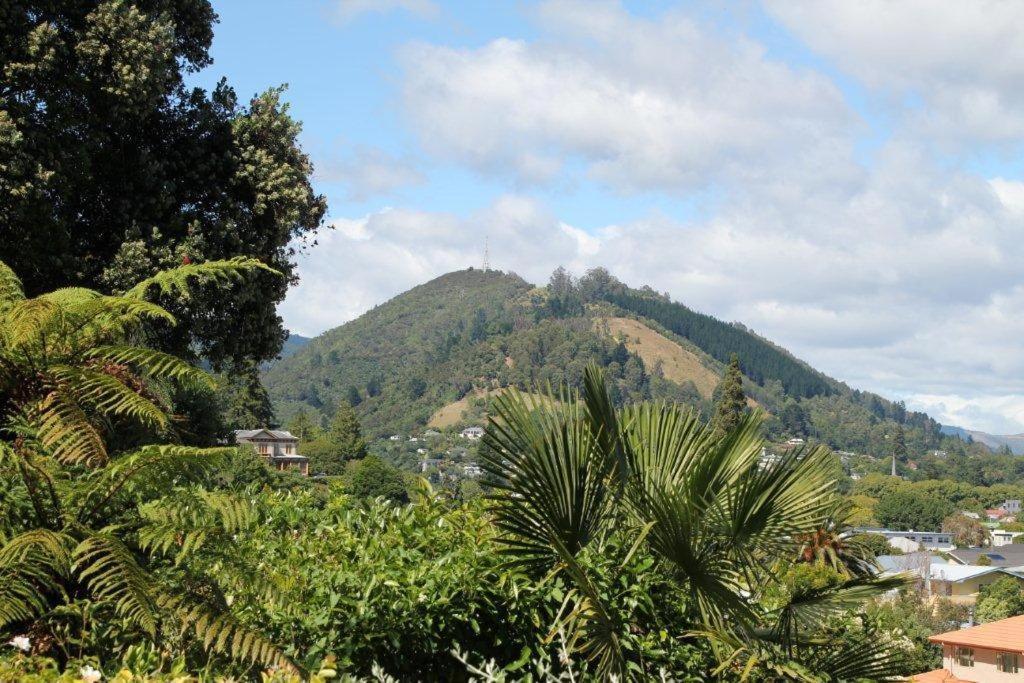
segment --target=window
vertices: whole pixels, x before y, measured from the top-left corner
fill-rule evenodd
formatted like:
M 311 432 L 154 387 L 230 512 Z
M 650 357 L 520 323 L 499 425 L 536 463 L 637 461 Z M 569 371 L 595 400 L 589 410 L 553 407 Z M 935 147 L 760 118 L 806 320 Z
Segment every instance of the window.
M 1001 652 L 996 654 L 996 665 L 998 671 L 1006 673 L 1018 673 L 1019 665 L 1018 654 L 1014 653 L 1009 653 Z
M 974 653 L 972 648 L 964 647 L 957 647 L 955 651 L 955 655 L 958 665 L 966 667 L 974 667 Z

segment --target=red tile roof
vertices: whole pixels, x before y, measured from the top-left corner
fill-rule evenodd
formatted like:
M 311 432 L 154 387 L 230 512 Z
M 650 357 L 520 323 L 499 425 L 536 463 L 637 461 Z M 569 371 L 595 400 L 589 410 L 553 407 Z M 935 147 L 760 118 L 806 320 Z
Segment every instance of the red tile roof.
M 1012 652 L 1024 653 L 1024 616 L 1017 616 L 965 629 L 938 634 L 928 638 L 932 642 Z

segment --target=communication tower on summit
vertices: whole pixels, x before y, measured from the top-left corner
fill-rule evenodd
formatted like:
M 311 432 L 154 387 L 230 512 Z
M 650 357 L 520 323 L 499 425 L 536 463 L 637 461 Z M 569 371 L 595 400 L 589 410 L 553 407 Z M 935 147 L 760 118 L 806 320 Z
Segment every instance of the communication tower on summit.
M 483 258 L 483 263 L 482 267 L 485 272 L 490 270 L 489 255 L 489 237 L 485 237 L 484 253 Z

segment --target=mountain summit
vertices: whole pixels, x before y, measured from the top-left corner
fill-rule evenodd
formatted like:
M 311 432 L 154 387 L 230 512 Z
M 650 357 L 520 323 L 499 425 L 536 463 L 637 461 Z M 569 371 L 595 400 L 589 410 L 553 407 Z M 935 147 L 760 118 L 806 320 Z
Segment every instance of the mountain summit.
M 286 422 L 300 409 L 329 416 L 341 400 L 354 404 L 367 432 L 375 436 L 479 422 L 489 399 L 510 385 L 526 390 L 546 385 L 580 387 L 584 367 L 592 361 L 604 366 L 615 401 L 620 403 L 651 398 L 685 402 L 709 416 L 716 386 L 732 353 L 739 357 L 746 396 L 769 414 L 769 429 L 780 435 L 812 434 L 837 448 L 886 453 L 886 439 L 898 423 L 906 427 L 908 440 L 919 448 L 940 448 L 944 438 L 936 421 L 873 394 L 850 389 L 741 325 L 728 323 L 695 311 L 648 287 L 632 288 L 597 268 L 577 280 L 559 268 L 545 287 L 535 287 L 514 274 L 470 269 L 445 274 L 380 304 L 358 318 L 318 336 L 271 366 L 263 378 L 280 420 Z

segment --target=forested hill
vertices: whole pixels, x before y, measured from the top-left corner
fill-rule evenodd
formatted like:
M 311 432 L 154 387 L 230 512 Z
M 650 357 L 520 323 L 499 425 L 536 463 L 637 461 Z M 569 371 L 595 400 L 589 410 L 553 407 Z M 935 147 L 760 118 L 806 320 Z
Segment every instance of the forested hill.
M 889 439 L 897 423 L 905 428 L 908 448 L 953 448 L 958 440 L 942 435 L 936 421 L 872 394 L 856 391 L 820 373 L 785 350 L 742 327 L 694 311 L 648 288 L 632 289 L 598 268 L 576 280 L 559 268 L 545 287 L 535 287 L 514 274 L 470 269 L 450 273 L 412 289 L 376 307 L 359 318 L 318 336 L 267 368 L 263 378 L 279 421 L 285 425 L 300 408 L 326 419 L 342 400 L 355 405 L 365 430 L 373 436 L 479 423 L 490 400 L 506 386 L 528 389 L 546 384 L 580 386 L 584 366 L 595 361 L 606 369 L 614 399 L 620 403 L 651 398 L 685 402 L 708 414 L 713 403 L 713 391 L 731 354 L 739 355 L 746 393 L 769 414 L 768 431 L 773 435 L 813 435 L 837 448 L 881 454 L 892 448 Z

